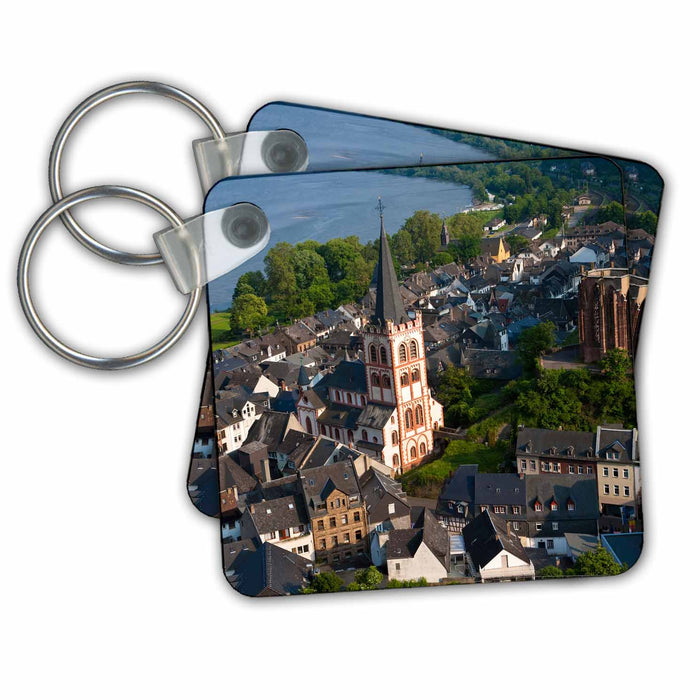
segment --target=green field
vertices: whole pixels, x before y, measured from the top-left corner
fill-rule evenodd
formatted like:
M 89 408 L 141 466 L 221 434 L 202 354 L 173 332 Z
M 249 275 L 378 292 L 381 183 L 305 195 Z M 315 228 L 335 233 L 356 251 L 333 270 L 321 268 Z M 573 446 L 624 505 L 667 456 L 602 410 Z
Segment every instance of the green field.
M 231 333 L 229 323 L 230 311 L 214 313 L 210 315 L 211 330 L 212 350 L 215 350 L 227 347 L 235 343 L 231 338 Z
M 507 457 L 510 448 L 507 442 L 501 441 L 490 447 L 483 444 L 464 440 L 454 440 L 449 444 L 442 457 L 437 460 L 413 469 L 401 478 L 402 485 L 409 495 L 418 495 L 426 497 L 436 497 L 445 479 L 459 466 L 463 464 L 479 464 L 479 472 L 497 472 L 499 466 Z

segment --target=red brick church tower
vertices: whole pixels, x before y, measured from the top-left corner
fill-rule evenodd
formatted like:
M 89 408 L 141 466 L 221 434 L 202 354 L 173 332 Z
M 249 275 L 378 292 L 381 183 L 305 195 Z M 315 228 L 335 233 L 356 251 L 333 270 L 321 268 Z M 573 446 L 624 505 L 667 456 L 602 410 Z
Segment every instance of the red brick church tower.
M 376 309 L 369 323 L 363 330 L 364 357 L 368 397 L 368 413 L 373 405 L 386 408 L 393 407 L 390 445 L 385 442 L 383 456 L 387 464 L 402 472 L 421 462 L 433 450 L 433 430 L 443 425 L 443 408 L 431 395 L 427 380 L 424 342 L 421 311 L 416 311 L 413 319 L 409 318 L 401 298 L 387 235 L 384 226 L 382 209 L 380 201 L 380 248 L 377 272 Z

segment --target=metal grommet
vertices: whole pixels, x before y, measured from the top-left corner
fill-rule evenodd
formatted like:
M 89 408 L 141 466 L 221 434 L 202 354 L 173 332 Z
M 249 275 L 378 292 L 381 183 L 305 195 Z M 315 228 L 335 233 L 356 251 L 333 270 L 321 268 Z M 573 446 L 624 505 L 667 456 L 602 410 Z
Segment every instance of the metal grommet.
M 53 205 L 42 214 L 33 226 L 23 244 L 19 259 L 18 270 L 18 291 L 23 310 L 32 328 L 45 345 L 62 357 L 81 366 L 96 369 L 123 369 L 138 366 L 156 358 L 173 346 L 182 336 L 194 318 L 202 293 L 201 287 L 191 292 L 184 312 L 171 332 L 157 343 L 143 351 L 132 355 L 114 358 L 105 358 L 88 355 L 73 349 L 55 337 L 42 322 L 32 301 L 29 285 L 28 272 L 34 250 L 40 237 L 48 225 L 77 204 L 91 200 L 109 197 L 123 198 L 141 203 L 158 212 L 173 226 L 183 226 L 184 222 L 178 214 L 159 199 L 142 191 L 123 186 L 103 185 L 84 189 L 69 195 Z
M 208 108 L 188 93 L 163 83 L 147 81 L 131 81 L 110 86 L 95 93 L 78 105 L 63 123 L 56 136 L 51 151 L 49 165 L 49 187 L 54 204 L 64 199 L 61 183 L 60 168 L 65 144 L 72 131 L 82 118 L 96 107 L 113 98 L 130 94 L 148 94 L 162 96 L 176 101 L 193 111 L 207 126 L 215 139 L 224 139 L 226 135 L 220 123 Z M 102 244 L 84 230 L 70 212 L 66 211 L 60 215 L 62 222 L 71 234 L 83 245 L 94 253 L 110 261 L 130 265 L 148 265 L 159 264 L 163 262 L 159 253 L 140 254 L 123 251 Z

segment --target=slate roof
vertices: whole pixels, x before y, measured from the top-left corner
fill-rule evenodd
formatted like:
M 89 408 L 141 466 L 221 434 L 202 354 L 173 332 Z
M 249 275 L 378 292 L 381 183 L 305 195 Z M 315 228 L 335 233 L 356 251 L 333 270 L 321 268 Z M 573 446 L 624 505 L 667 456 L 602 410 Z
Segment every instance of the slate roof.
M 530 563 L 530 559 L 521 544 L 519 539 L 516 535 L 508 533 L 506 521 L 488 511 L 484 511 L 471 521 L 465 525 L 462 531 L 465 547 L 475 565 L 481 568 L 485 566 L 504 550 L 526 563 Z
M 527 517 L 529 521 L 558 520 L 556 521 L 599 519 L 599 507 L 597 486 L 595 476 L 580 476 L 565 474 L 544 474 L 525 477 L 527 504 Z M 570 498 L 573 502 L 575 507 L 574 511 L 568 511 L 567 504 Z M 543 505 L 542 511 L 536 511 L 534 505 L 537 500 Z M 556 501 L 558 508 L 554 514 L 551 508 L 552 498 Z
M 596 434 L 595 445 L 596 453 L 600 459 L 606 459 L 606 453 L 613 449 L 619 456 L 619 461 L 636 461 L 639 459 L 637 451 L 636 436 L 636 431 L 619 427 L 598 426 Z
M 577 459 L 593 459 L 595 455 L 595 434 L 590 432 L 574 431 L 565 431 L 531 428 L 521 428 L 518 432 L 516 446 L 516 452 L 520 457 L 529 454 L 547 457 L 567 457 Z M 568 447 L 574 447 L 574 455 L 567 455 Z M 549 453 L 552 447 L 556 448 L 556 454 Z M 530 452 L 525 451 L 528 444 L 531 448 Z
M 360 490 L 365 498 L 371 493 L 381 493 L 386 494 L 399 501 L 410 508 L 405 491 L 404 492 L 400 483 L 372 467 L 370 467 L 359 479 Z
M 270 411 L 263 411 L 258 420 L 254 422 L 249 431 L 246 444 L 255 441 L 259 441 L 267 445 L 269 451 L 273 452 L 277 451 L 287 432 L 291 428 L 300 430 L 301 428 L 294 414 Z
M 245 494 L 255 489 L 258 484 L 258 480 L 252 476 L 228 455 L 220 455 L 218 459 L 220 488 L 224 490 L 235 486 L 240 494 Z
M 279 530 L 306 525 L 309 522 L 302 496 L 296 494 L 271 500 L 267 500 L 249 504 L 247 513 L 254 524 L 257 532 L 261 535 Z
M 245 550 L 240 552 L 229 570 L 229 580 L 236 590 L 248 596 L 271 595 L 287 595 L 297 593 L 307 585 L 312 569 L 311 562 L 274 544 L 266 542 L 255 551 Z
M 365 369 L 364 363 L 357 361 L 351 361 L 343 360 L 316 385 L 316 388 L 322 386 L 326 388 L 331 388 L 363 393 L 367 393 L 367 387 Z
M 438 502 L 445 501 L 463 501 L 469 503 L 474 502 L 474 484 L 475 476 L 478 472 L 478 464 L 471 464 L 469 465 L 460 465 L 454 472 L 451 478 L 445 481 L 438 498 Z
M 449 535 L 447 531 L 439 522 L 429 509 L 424 510 L 422 527 L 418 528 L 390 530 L 387 545 L 387 560 L 413 558 L 423 542 L 428 548 L 441 563 L 449 570 L 449 559 L 450 555 L 449 542 Z
M 326 511 L 318 507 L 320 503 L 325 501 L 330 493 L 336 488 L 350 497 L 355 496 L 360 496 L 360 490 L 355 471 L 350 461 L 327 464 L 320 467 L 303 469 L 301 473 L 301 484 L 307 506 L 312 517 Z
M 400 292 L 393 261 L 384 225 L 383 216 L 380 216 L 380 248 L 379 253 L 376 300 L 376 308 L 373 317 L 373 321 L 380 325 L 391 319 L 396 324 L 404 323 L 409 321 Z
M 327 408 L 318 419 L 318 423 L 335 427 L 340 427 L 350 429 L 356 429 L 358 419 L 363 410 L 358 407 L 351 407 L 335 403 L 330 403 Z
M 391 417 L 395 411 L 395 407 L 372 403 L 368 403 L 364 408 L 356 420 L 356 424 L 360 426 L 366 426 L 372 428 L 381 430 L 389 422 Z
M 477 473 L 474 478 L 474 495 L 476 504 L 491 505 L 517 505 L 526 506 L 526 493 L 525 482 L 518 474 L 502 473 L 495 474 Z

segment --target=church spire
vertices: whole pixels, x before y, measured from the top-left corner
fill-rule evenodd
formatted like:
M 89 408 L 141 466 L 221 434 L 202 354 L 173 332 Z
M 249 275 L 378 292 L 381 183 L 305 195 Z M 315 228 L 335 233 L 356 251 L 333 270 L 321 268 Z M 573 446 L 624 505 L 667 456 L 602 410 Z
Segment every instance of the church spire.
M 409 321 L 400 294 L 399 287 L 383 219 L 383 205 L 379 196 L 380 228 L 380 241 L 379 258 L 377 269 L 376 309 L 373 319 L 375 323 L 382 324 L 389 320 L 397 324 Z

